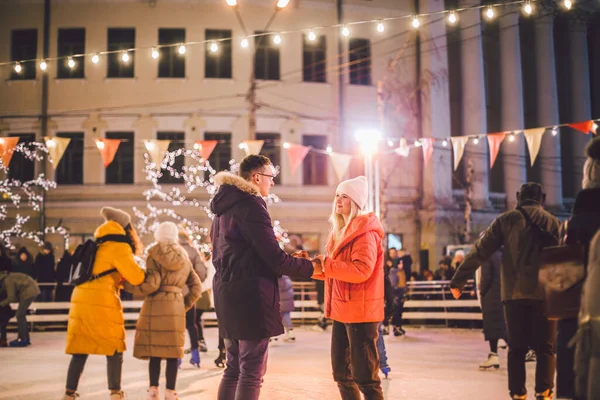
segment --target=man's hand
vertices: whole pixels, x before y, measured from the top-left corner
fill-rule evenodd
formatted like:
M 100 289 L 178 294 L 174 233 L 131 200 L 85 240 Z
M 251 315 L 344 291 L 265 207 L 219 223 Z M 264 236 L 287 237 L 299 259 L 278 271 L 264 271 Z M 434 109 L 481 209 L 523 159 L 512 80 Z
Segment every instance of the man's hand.
M 459 299 L 461 297 L 462 291 L 461 289 L 457 288 L 451 288 L 451 292 L 453 296 L 455 299 Z
M 311 261 L 315 270 L 314 274 L 318 274 L 320 275 L 324 274 L 324 264 L 325 256 L 323 255 L 319 255 L 311 259 Z
M 301 250 L 299 251 L 297 251 L 292 254 L 293 257 L 300 258 L 309 259 L 309 255 L 307 251 Z

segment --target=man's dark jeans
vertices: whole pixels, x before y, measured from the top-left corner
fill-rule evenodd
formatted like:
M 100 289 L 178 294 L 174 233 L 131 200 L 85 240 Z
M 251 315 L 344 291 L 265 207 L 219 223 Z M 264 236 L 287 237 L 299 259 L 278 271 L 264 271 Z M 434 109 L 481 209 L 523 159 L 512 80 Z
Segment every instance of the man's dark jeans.
M 226 367 L 219 387 L 218 396 L 218 400 L 258 400 L 263 380 L 267 367 L 269 338 L 258 340 L 240 340 L 224 339 L 226 349 L 227 353 L 226 358 Z
M 554 387 L 554 377 L 556 366 L 555 351 L 556 329 L 556 321 L 551 321 L 546 317 L 543 302 L 536 300 L 511 300 L 505 302 L 504 306 L 507 326 L 509 347 L 508 359 L 509 390 L 511 395 L 523 395 L 527 393 L 525 385 L 526 380 L 525 357 L 529 347 L 535 351 L 537 359 L 536 372 L 535 393 L 541 393 Z
M 379 369 L 379 358 L 377 350 L 378 327 L 379 323 L 359 323 L 345 324 L 334 320 L 333 325 L 331 348 L 331 356 L 334 379 L 338 385 L 342 400 L 361 400 L 360 391 L 364 396 L 365 400 L 384 400 L 380 379 L 378 375 Z
M 30 306 L 33 302 L 35 300 L 36 296 L 28 298 L 22 299 L 19 302 L 18 308 L 16 314 L 17 323 L 18 327 L 18 335 L 21 340 L 28 340 L 30 336 L 29 335 L 29 330 L 27 321 L 26 317 L 28 310 Z

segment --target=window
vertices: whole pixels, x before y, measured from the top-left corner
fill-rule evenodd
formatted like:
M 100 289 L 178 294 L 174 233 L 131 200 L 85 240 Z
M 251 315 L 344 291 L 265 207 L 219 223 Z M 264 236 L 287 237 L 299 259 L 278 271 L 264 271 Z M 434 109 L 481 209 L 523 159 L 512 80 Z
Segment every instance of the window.
M 322 153 L 310 152 L 310 150 L 303 162 L 303 185 L 327 185 L 327 155 Z M 327 137 L 323 135 L 303 135 L 303 146 L 309 146 L 315 149 L 325 150 L 327 145 Z
M 85 54 L 85 29 L 81 28 L 70 28 L 66 29 L 60 28 L 58 34 L 58 57 L 67 57 L 76 54 Z M 75 63 L 74 68 L 70 68 L 66 59 L 57 60 L 57 76 L 59 79 L 84 78 L 84 70 L 85 58 L 81 57 L 77 57 L 72 59 Z
M 214 53 L 210 48 L 212 43 L 208 41 L 205 53 L 205 78 L 232 78 L 232 44 L 231 40 L 217 41 L 218 50 Z M 206 41 L 214 40 L 232 37 L 232 30 L 205 30 Z
M 171 152 L 178 150 L 185 147 L 185 134 L 178 132 L 157 132 L 157 140 L 170 140 L 168 151 Z M 178 178 L 171 175 L 169 171 L 162 169 L 162 175 L 158 181 L 159 183 L 170 184 L 174 184 L 183 183 L 184 181 L 183 177 Z M 177 171 L 182 173 L 182 168 L 185 164 L 185 160 L 183 156 L 177 156 L 174 163 L 171 167 Z
M 84 133 L 57 133 L 57 137 L 65 138 L 69 138 L 71 139 L 56 169 L 55 179 L 58 184 L 68 184 L 79 185 L 83 184 L 83 165 L 84 143 Z
M 260 153 L 270 159 L 272 164 L 277 167 L 281 165 L 281 155 L 280 134 L 276 133 L 256 133 L 256 140 L 263 140 L 264 144 Z M 280 174 L 274 179 L 275 183 L 279 184 L 281 180 Z
M 134 132 L 106 132 L 106 139 L 122 139 L 113 161 L 106 169 L 105 174 L 105 180 L 106 184 L 132 184 L 134 181 Z
M 35 60 L 37 57 L 37 29 L 25 29 L 21 30 L 13 30 L 11 37 L 11 61 L 15 61 L 20 62 L 22 71 L 18 74 L 13 67 L 11 75 L 11 80 L 32 80 L 36 78 L 36 72 L 37 66 L 35 61 L 29 62 L 21 62 L 24 60 Z
M 273 39 L 271 35 L 267 35 L 263 36 L 259 36 L 255 37 L 255 78 L 265 80 L 280 80 L 280 54 L 278 46 L 273 43 Z M 263 32 L 255 32 L 259 34 Z
M 159 30 L 159 45 L 174 45 L 176 46 L 162 47 L 159 50 L 159 63 L 158 78 L 185 78 L 185 54 L 180 54 L 177 44 L 185 42 L 185 29 L 167 29 L 163 28 Z
M 14 152 L 9 165 L 8 176 L 9 178 L 18 180 L 22 182 L 29 181 L 34 179 L 35 168 L 34 161 L 28 159 L 20 152 Z M 35 133 L 26 133 L 24 134 L 9 134 L 8 137 L 20 137 L 18 145 L 22 143 L 30 143 L 35 141 Z
M 326 82 L 326 39 L 325 35 L 318 36 L 315 41 L 310 41 L 305 34 L 303 39 L 303 80 L 306 82 Z
M 206 132 L 204 136 L 205 140 L 217 140 L 218 143 L 209 158 L 209 162 L 212 168 L 218 172 L 231 169 L 229 163 L 232 158 L 232 150 L 231 133 L 210 133 Z
M 134 68 L 135 52 L 131 51 L 126 53 L 130 57 L 127 62 L 123 61 L 123 53 L 109 53 L 107 57 L 107 78 L 134 78 Z M 111 51 L 127 50 L 135 47 L 135 28 L 108 28 L 108 50 Z
M 371 85 L 371 56 L 370 41 L 367 39 L 350 39 L 349 44 L 350 81 L 351 84 L 362 85 Z

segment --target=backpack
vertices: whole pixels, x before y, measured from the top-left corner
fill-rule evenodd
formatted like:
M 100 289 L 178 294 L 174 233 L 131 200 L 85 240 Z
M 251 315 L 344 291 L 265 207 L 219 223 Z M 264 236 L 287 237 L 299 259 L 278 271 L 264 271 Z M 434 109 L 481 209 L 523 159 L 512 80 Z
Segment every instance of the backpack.
M 129 238 L 125 235 L 107 235 L 96 239 L 95 241 L 91 240 L 87 240 L 84 244 L 79 245 L 74 252 L 70 265 L 69 284 L 75 286 L 81 285 L 86 282 L 92 281 L 117 271 L 117 269 L 113 268 L 96 275 L 92 274 L 96 253 L 100 244 L 110 241 L 114 242 L 129 243 Z

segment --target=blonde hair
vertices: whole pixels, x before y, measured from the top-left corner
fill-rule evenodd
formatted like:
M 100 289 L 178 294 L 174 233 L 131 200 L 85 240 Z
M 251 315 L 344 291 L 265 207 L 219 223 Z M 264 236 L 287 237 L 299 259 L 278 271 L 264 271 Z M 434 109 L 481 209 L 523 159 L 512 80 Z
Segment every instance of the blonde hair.
M 351 199 L 351 211 L 346 223 L 343 216 L 336 212 L 336 200 L 334 199 L 332 208 L 332 212 L 330 216 L 329 221 L 332 226 L 332 234 L 335 246 L 340 241 L 344 234 L 348 225 L 350 224 L 353 219 L 362 214 L 362 213 L 358 205 Z

